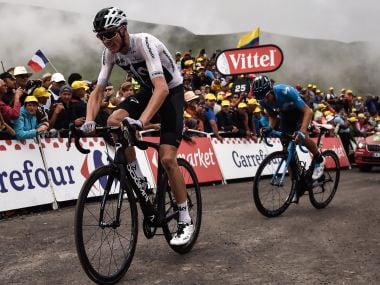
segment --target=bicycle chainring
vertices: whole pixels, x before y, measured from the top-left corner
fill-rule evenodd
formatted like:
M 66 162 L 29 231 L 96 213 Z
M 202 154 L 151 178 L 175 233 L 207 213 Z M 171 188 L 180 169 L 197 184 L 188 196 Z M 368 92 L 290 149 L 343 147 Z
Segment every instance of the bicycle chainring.
M 157 227 L 156 226 L 152 226 L 152 223 L 145 218 L 143 220 L 143 231 L 146 238 L 149 239 L 153 238 L 156 233 L 157 229 Z

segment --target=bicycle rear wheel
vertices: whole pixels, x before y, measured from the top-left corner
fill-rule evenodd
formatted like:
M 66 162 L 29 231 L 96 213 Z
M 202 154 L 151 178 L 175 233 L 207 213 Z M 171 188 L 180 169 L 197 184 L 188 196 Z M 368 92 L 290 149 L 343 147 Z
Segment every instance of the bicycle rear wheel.
M 287 154 L 281 151 L 277 151 L 270 154 L 262 161 L 255 175 L 253 189 L 253 196 L 255 204 L 259 212 L 263 215 L 270 218 L 280 216 L 289 206 L 294 193 L 294 182 L 288 174 L 285 175 L 283 183 L 281 184 L 282 175 L 286 169 L 285 169 Z
M 314 182 L 313 188 L 309 192 L 309 198 L 311 203 L 315 208 L 320 209 L 325 208 L 332 200 L 337 190 L 339 182 L 340 176 L 340 165 L 338 156 L 334 152 L 330 150 L 322 151 L 322 155 L 326 158 L 326 164 L 324 172 L 321 178 Z
M 177 161 L 181 172 L 185 181 L 187 193 L 189 213 L 192 219 L 194 226 L 194 232 L 189 242 L 184 245 L 174 246 L 176 245 L 170 245 L 170 241 L 177 230 L 178 212 L 178 207 L 173 194 L 166 173 L 164 176 L 161 190 L 163 194 L 160 203 L 159 201 L 160 212 L 165 213 L 165 217 L 171 216 L 171 219 L 162 225 L 162 227 L 166 240 L 171 248 L 177 253 L 184 254 L 190 251 L 194 245 L 196 241 L 200 231 L 202 216 L 202 203 L 200 187 L 195 172 L 190 164 L 185 160 L 179 157 Z
M 122 191 L 119 172 L 117 168 L 108 165 L 96 169 L 88 178 L 82 187 L 77 203 L 75 217 L 75 237 L 76 247 L 79 259 L 84 270 L 90 279 L 99 284 L 113 284 L 117 282 L 125 275 L 132 261 L 136 246 L 138 233 L 137 210 L 136 203 L 131 189 L 126 189 L 123 195 L 122 206 L 120 210 L 120 219 L 118 222 L 116 215 L 119 197 L 119 192 Z

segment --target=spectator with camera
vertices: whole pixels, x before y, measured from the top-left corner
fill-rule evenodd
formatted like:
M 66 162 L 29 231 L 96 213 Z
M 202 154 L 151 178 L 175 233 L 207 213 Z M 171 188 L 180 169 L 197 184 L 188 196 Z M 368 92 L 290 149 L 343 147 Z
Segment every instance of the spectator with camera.
M 214 110 L 214 106 L 216 102 L 216 98 L 214 94 L 210 93 L 206 95 L 205 100 L 205 106 L 203 115 L 204 115 L 205 132 L 209 133 L 213 133 L 216 138 L 221 142 L 223 142 L 223 138 L 220 136 L 218 127 L 217 123 L 217 119 Z
M 3 98 L 7 93 L 7 88 L 6 84 L 4 80 L 0 79 L 0 113 L 2 116 L 3 120 L 7 125 L 12 126 L 11 121 L 19 118 L 21 105 L 20 100 L 21 95 L 22 97 L 23 91 L 20 87 L 15 92 L 13 100 L 13 104 L 14 105 L 10 106 L 4 103 Z M 2 133 L 1 138 L 4 139 L 9 139 L 11 138 L 8 133 Z
M 27 92 L 30 87 L 30 82 L 28 86 L 29 77 L 30 78 L 32 74 L 33 73 L 29 73 L 24 66 L 17 66 L 14 68 L 13 75 L 15 76 L 16 80 L 15 87 L 18 88 L 22 89 L 23 93 L 20 99 L 21 104 L 23 104 L 24 100 L 28 94 Z
M 13 101 L 14 93 L 16 89 L 16 78 L 9 72 L 2 72 L 4 73 L 0 74 L 0 79 L 2 79 L 5 83 L 7 87 L 7 91 L 2 100 L 3 100 L 4 103 L 10 106 L 13 105 Z
M 73 115 L 73 110 L 72 105 L 73 107 L 72 94 L 72 88 L 68 85 L 64 85 L 60 88 L 59 95 L 59 99 L 55 102 L 50 111 L 49 118 L 50 129 L 58 132 L 59 136 L 63 137 L 67 137 L 68 133 L 69 126 L 71 122 L 75 122 L 76 125 L 79 126 L 83 123 L 83 120 L 74 120 Z
M 48 122 L 39 123 L 37 117 L 37 111 L 39 104 L 38 99 L 34 96 L 30 95 L 25 98 L 23 107 L 21 107 L 20 115 L 18 119 L 12 122 L 13 124 L 17 139 L 21 140 L 22 139 L 28 139 L 35 138 L 39 134 L 44 132 L 48 130 L 49 124 Z

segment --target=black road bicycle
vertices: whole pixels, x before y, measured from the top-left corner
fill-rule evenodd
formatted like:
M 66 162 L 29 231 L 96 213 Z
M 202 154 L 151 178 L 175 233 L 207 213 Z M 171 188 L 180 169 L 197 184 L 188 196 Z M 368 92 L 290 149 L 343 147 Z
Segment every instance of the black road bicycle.
M 259 167 L 255 176 L 253 187 L 253 196 L 256 207 L 261 214 L 267 217 L 276 217 L 282 214 L 289 206 L 293 202 L 297 203 L 299 198 L 307 191 L 309 194 L 309 199 L 312 205 L 318 209 L 325 208 L 332 200 L 337 190 L 340 176 L 340 165 L 338 156 L 331 150 L 326 150 L 321 153 L 326 160 L 326 166 L 323 175 L 317 180 L 312 179 L 315 162 L 313 158 L 310 165 L 306 170 L 306 162 L 300 160 L 296 150 L 297 144 L 294 137 L 278 131 L 273 131 L 272 137 L 280 138 L 284 147 L 282 151 L 275 151 L 268 155 L 262 162 Z M 320 147 L 321 139 L 323 135 L 331 129 L 331 125 L 317 125 L 320 129 L 317 141 L 317 146 Z M 301 151 L 308 152 L 307 149 L 303 149 L 299 144 Z M 270 146 L 272 145 L 264 138 L 265 143 Z
M 99 284 L 113 284 L 117 282 L 126 274 L 134 256 L 138 234 L 138 218 L 137 201 L 143 213 L 143 232 L 148 239 L 153 238 L 157 234 L 157 228 L 161 228 L 166 240 L 171 248 L 176 252 L 182 254 L 189 252 L 195 244 L 201 227 L 202 209 L 201 193 L 197 177 L 191 165 L 185 160 L 181 158 L 177 159 L 181 172 L 185 180 L 188 200 L 189 212 L 194 225 L 194 232 L 190 240 L 187 244 L 176 246 L 169 243 L 177 228 L 177 223 L 179 214 L 177 204 L 172 193 L 168 178 L 159 160 L 158 162 L 157 177 L 157 189 L 148 189 L 152 191 L 145 191 L 137 185 L 126 167 L 127 163 L 124 153 L 125 147 L 134 146 L 144 150 L 149 147 L 154 148 L 158 153 L 159 145 L 156 143 L 139 140 L 133 127 L 124 122 L 123 127 L 96 127 L 96 135 L 101 136 L 108 136 L 112 133 L 118 137 L 114 159 L 107 153 L 109 163 L 94 170 L 84 182 L 77 201 L 75 216 L 75 238 L 77 254 L 84 270 L 90 279 Z M 75 146 L 82 153 L 90 153 L 80 145 L 80 138 L 84 135 L 79 129 L 72 126 L 70 130 L 68 149 L 73 137 L 75 141 Z

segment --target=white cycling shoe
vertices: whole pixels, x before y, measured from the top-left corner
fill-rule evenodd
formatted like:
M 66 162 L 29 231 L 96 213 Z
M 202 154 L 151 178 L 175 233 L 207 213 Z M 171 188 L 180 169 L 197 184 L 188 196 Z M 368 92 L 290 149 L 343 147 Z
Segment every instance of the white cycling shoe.
M 175 246 L 183 245 L 189 242 L 194 231 L 194 226 L 192 222 L 190 224 L 188 223 L 178 222 L 177 228 L 177 232 L 174 235 L 170 241 L 170 245 L 177 245 Z
M 325 159 L 323 156 L 323 161 L 320 163 L 316 163 L 314 167 L 314 170 L 312 175 L 312 179 L 315 180 L 319 179 L 323 174 L 325 166 Z

